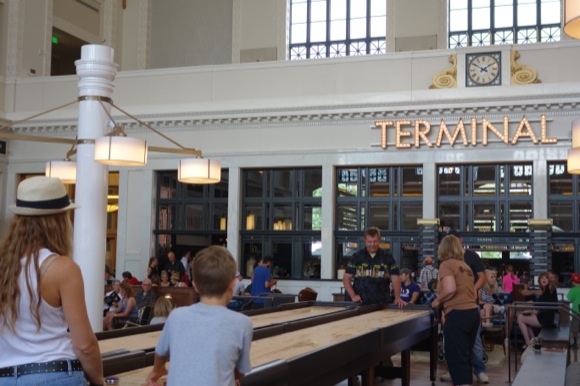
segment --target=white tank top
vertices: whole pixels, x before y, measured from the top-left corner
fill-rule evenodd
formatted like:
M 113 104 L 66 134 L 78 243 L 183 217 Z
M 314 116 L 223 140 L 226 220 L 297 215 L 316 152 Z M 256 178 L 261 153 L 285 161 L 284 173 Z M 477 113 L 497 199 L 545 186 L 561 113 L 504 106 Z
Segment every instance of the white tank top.
M 19 310 L 19 315 L 15 325 L 16 335 L 6 327 L 0 333 L 0 368 L 10 366 L 31 363 L 38 363 L 59 360 L 76 358 L 72 345 L 72 341 L 65 322 L 62 307 L 54 307 L 42 300 L 39 309 L 41 328 L 37 332 L 37 326 L 33 317 L 29 310 L 31 301 L 26 288 L 26 274 L 29 275 L 33 292 L 37 294 L 37 284 L 33 266 L 31 265 L 29 271 L 25 272 L 24 265 L 25 259 L 21 259 L 23 266 L 19 277 L 20 299 L 18 306 Z M 39 255 L 39 265 L 53 253 L 47 249 L 41 249 Z

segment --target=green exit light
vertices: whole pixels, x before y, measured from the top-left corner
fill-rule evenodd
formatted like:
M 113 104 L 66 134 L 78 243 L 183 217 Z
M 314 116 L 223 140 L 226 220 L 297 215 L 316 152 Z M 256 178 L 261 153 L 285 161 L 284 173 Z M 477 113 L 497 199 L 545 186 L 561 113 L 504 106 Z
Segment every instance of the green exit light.
M 52 43 L 54 44 L 58 44 L 58 38 L 53 36 L 52 39 Z

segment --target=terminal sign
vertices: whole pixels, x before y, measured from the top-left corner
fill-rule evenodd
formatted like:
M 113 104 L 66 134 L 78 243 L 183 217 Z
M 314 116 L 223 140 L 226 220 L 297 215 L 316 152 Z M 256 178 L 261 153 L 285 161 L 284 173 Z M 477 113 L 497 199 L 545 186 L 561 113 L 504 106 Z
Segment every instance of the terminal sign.
M 511 138 L 509 132 L 509 118 L 504 115 L 503 126 L 501 130 L 484 117 L 479 123 L 475 117 L 472 117 L 466 126 L 461 117 L 452 132 L 447 124 L 442 119 L 438 127 L 425 120 L 385 120 L 375 121 L 374 125 L 381 130 L 381 147 L 386 150 L 389 137 L 389 129 L 394 129 L 395 147 L 399 149 L 405 149 L 413 147 L 419 148 L 423 145 L 430 147 L 439 147 L 447 143 L 452 147 L 459 141 L 465 146 L 477 146 L 479 142 L 484 146 L 488 145 L 490 134 L 498 138 L 507 145 L 515 145 L 523 138 L 536 144 L 557 144 L 557 138 L 548 138 L 546 116 L 542 113 L 540 121 L 539 133 L 535 132 L 527 118 L 523 117 L 520 121 L 517 129 Z M 430 138 L 436 132 L 436 138 L 433 143 Z

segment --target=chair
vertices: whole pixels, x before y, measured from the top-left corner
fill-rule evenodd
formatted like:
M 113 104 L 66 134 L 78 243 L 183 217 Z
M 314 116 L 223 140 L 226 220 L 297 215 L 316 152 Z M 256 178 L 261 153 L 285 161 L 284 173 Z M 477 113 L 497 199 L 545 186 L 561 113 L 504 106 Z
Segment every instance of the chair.
M 139 326 L 148 325 L 151 319 L 153 310 L 153 305 L 148 305 L 139 309 L 137 318 L 125 318 L 125 324 L 121 327 L 124 328 L 135 326 Z
M 311 288 L 307 287 L 303 289 L 298 293 L 299 297 L 299 301 L 315 301 L 317 298 L 317 292 Z

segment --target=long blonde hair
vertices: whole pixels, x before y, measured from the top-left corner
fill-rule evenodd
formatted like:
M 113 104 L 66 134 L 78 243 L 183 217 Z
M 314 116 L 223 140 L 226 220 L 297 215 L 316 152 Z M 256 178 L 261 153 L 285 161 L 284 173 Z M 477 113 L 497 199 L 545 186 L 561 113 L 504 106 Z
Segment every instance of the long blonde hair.
M 498 284 L 496 278 L 497 280 L 496 270 L 486 269 L 485 271 L 486 277 L 486 281 L 483 287 L 483 290 L 488 294 L 492 294 L 497 291 Z M 491 285 L 489 284 L 490 280 L 490 278 L 493 274 L 494 278 L 494 279 Z
M 39 253 L 40 249 L 46 248 L 59 255 L 70 255 L 72 248 L 72 226 L 68 212 L 42 216 L 26 216 L 14 215 L 7 232 L 0 243 L 0 261 L 2 265 L 0 272 L 0 331 L 7 327 L 11 332 L 15 332 L 15 326 L 20 312 L 26 312 L 18 307 L 22 291 L 27 290 L 31 301 L 29 310 L 39 330 L 41 326 L 39 311 L 41 300 L 39 285 L 36 293 L 33 292 L 32 286 L 29 276 L 25 274 L 26 280 L 26 289 L 19 288 L 18 281 L 22 269 L 29 270 L 31 265 L 34 267 L 35 281 L 40 283 Z

